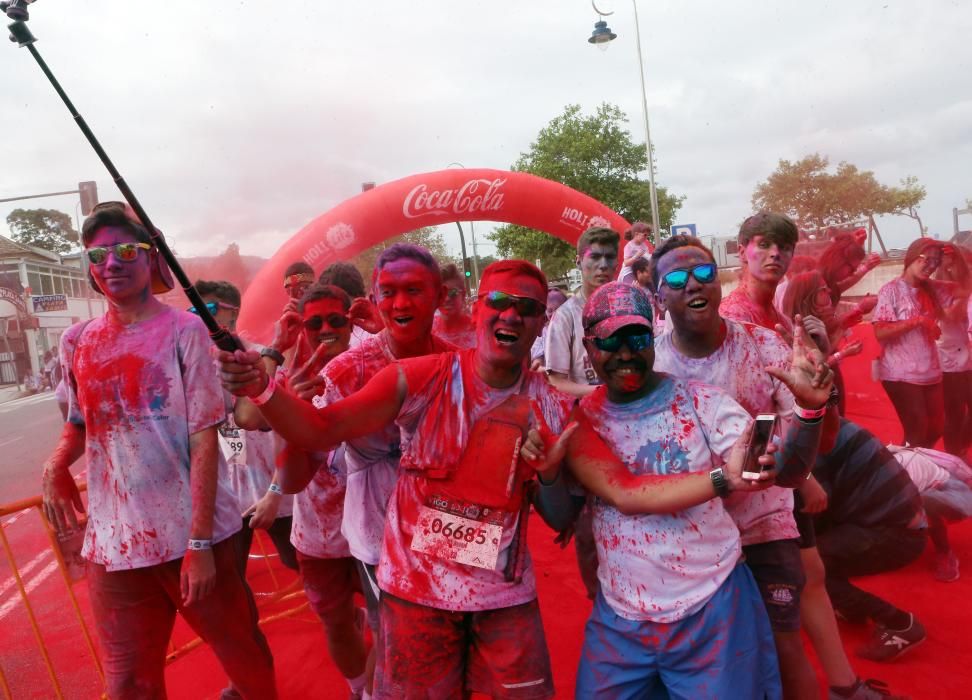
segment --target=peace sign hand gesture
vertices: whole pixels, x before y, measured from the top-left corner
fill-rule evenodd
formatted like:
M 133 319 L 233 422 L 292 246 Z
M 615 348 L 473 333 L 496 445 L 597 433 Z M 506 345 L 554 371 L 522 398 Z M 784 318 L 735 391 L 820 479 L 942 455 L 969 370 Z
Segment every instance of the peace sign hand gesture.
M 810 340 L 803 325 L 801 316 L 797 315 L 794 319 L 791 362 L 789 368 L 767 367 L 766 371 L 789 388 L 797 404 L 802 408 L 815 409 L 822 407 L 829 398 L 834 376 L 833 372 L 820 352 Z

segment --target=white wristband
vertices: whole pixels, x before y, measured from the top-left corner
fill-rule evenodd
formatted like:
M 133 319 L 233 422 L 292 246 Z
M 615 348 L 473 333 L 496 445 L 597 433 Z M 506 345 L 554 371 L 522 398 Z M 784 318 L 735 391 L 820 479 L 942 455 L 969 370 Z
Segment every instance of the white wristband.
M 807 409 L 794 404 L 793 409 L 794 414 L 799 418 L 806 421 L 822 419 L 821 418 L 826 414 L 827 408 L 826 404 L 822 407 L 818 409 Z
M 275 483 L 271 483 L 268 488 L 268 492 L 279 495 L 284 495 L 283 491 L 279 485 Z
M 273 376 L 268 374 L 268 383 L 264 390 L 258 395 L 254 397 L 250 397 L 250 400 L 254 405 L 259 406 L 263 405 L 268 402 L 275 392 L 276 384 Z
M 187 550 L 192 551 L 212 550 L 212 539 L 188 539 Z

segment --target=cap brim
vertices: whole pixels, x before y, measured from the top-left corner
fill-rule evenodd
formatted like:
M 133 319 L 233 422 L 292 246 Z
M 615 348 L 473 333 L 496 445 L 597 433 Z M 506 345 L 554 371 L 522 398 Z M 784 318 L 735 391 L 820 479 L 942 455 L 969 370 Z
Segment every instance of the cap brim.
M 625 326 L 640 326 L 649 330 L 653 330 L 651 321 L 639 315 L 626 315 L 608 318 L 595 325 L 590 331 L 595 336 L 602 339 L 609 337 Z

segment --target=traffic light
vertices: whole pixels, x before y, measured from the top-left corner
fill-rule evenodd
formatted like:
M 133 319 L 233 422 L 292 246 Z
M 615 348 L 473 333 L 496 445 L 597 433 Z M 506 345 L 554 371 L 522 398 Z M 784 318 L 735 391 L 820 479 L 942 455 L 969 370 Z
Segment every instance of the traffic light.
M 472 275 L 472 263 L 470 258 L 467 257 L 463 259 L 464 274 L 466 278 L 470 278 Z
M 79 182 L 79 189 L 82 215 L 87 216 L 91 213 L 92 209 L 98 204 L 98 199 L 97 186 L 95 181 Z

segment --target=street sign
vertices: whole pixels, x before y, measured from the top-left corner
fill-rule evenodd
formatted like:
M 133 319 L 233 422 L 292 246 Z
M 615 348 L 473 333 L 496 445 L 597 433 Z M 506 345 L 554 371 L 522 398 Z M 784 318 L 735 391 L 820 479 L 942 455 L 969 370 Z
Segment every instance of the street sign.
M 67 310 L 67 297 L 63 294 L 31 296 L 34 313 L 52 311 L 62 311 Z
M 670 227 L 671 235 L 679 235 L 684 234 L 686 235 L 697 236 L 696 228 L 696 224 L 683 224 L 679 225 L 673 225 Z

